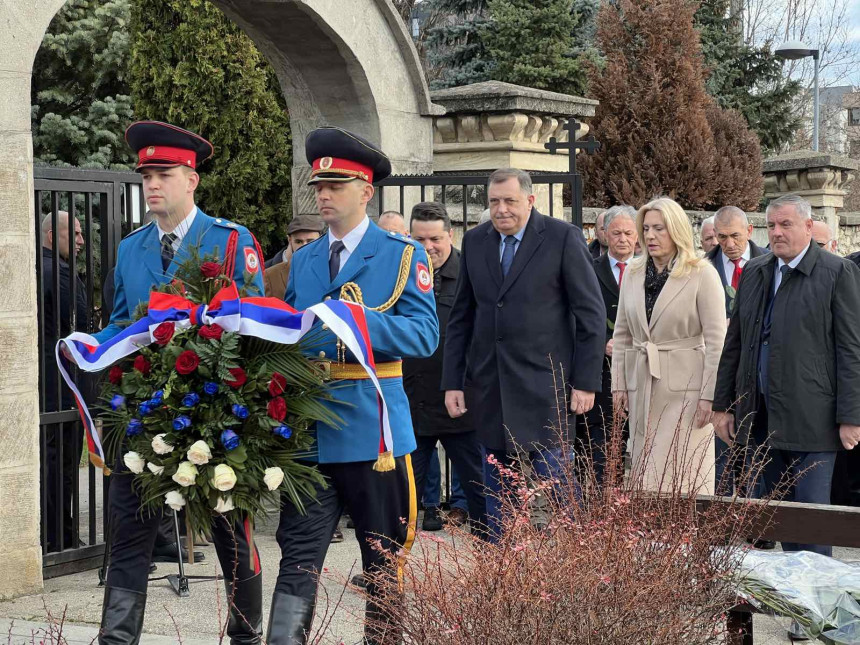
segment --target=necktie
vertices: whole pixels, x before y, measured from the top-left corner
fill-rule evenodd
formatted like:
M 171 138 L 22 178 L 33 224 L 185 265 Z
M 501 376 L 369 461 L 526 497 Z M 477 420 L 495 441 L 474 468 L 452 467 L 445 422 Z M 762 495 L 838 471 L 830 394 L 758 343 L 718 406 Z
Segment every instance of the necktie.
M 517 242 L 517 238 L 513 235 L 509 235 L 504 238 L 504 248 L 501 260 L 501 266 L 503 277 L 506 277 L 509 271 L 513 261 L 515 253 L 515 246 Z
M 330 248 L 329 268 L 330 276 L 330 281 L 333 283 L 340 269 L 340 254 L 345 248 L 343 241 L 334 241 Z
M 174 241 L 177 239 L 177 235 L 170 233 L 166 233 L 161 239 L 161 256 L 163 271 L 166 271 L 172 260 L 175 252 L 173 246 Z
M 738 258 L 730 261 L 734 264 L 734 270 L 732 275 L 731 284 L 732 288 L 737 289 L 739 282 L 743 269 L 741 265 L 742 258 Z
M 619 288 L 620 288 L 626 266 L 626 262 L 617 262 L 616 265 L 618 267 L 619 271 L 618 284 Z

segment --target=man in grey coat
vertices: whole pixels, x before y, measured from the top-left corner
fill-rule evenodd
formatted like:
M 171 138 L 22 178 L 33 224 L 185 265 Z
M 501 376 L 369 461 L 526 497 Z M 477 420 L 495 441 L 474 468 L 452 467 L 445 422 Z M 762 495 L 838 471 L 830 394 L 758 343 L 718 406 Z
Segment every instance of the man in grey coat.
M 767 446 L 770 462 L 763 467 L 764 490 L 771 492 L 783 477 L 796 478 L 787 498 L 793 501 L 828 505 L 836 452 L 842 448 L 853 449 L 860 440 L 860 329 L 856 324 L 860 309 L 860 272 L 852 262 L 821 250 L 812 239 L 811 206 L 797 195 L 787 195 L 770 202 L 766 214 L 772 254 L 750 260 L 742 274 L 718 372 L 714 403 L 716 433 L 725 441 Z M 830 556 L 830 546 L 783 543 L 783 550 L 810 550 Z

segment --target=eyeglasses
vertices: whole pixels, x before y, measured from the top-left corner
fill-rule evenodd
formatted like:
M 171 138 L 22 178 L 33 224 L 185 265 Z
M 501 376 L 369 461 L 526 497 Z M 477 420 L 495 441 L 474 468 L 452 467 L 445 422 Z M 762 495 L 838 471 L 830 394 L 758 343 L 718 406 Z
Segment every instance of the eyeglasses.
M 823 248 L 825 247 L 827 243 L 825 242 L 816 241 L 817 245 L 821 248 Z

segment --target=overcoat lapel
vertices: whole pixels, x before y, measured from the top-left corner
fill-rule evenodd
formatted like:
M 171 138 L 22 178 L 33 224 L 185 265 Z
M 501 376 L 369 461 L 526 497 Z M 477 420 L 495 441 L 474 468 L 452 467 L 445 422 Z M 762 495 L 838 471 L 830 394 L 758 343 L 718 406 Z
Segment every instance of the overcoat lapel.
M 597 276 L 600 281 L 608 291 L 617 297 L 619 294 L 619 288 L 617 283 L 610 263 L 608 254 L 604 254 L 597 262 L 596 271 Z
M 668 306 L 690 281 L 691 276 L 689 273 L 682 277 L 669 277 L 658 297 L 653 310 L 650 323 L 648 326 L 651 330 Z
M 531 259 L 537 250 L 543 242 L 543 235 L 544 223 L 541 215 L 533 208 L 523 236 L 523 238 L 515 255 L 510 269 L 507 276 L 503 280 L 499 293 L 499 298 L 508 290 Z M 500 262 L 499 269 L 501 271 Z
M 145 250 L 143 254 L 143 261 L 146 268 L 151 275 L 153 284 L 160 285 L 167 281 L 161 262 L 161 252 L 157 226 L 153 222 L 147 231 L 139 234 L 145 236 L 142 245 Z
M 501 269 L 500 254 L 500 248 L 501 238 L 499 234 L 492 225 L 490 225 L 483 243 L 483 251 L 488 270 L 497 288 L 501 287 L 503 280 Z
M 328 264 L 330 247 L 328 235 L 326 233 L 319 242 L 315 242 L 309 251 L 313 254 L 310 261 L 313 273 L 324 288 L 328 288 L 331 282 L 329 276 L 329 268 Z

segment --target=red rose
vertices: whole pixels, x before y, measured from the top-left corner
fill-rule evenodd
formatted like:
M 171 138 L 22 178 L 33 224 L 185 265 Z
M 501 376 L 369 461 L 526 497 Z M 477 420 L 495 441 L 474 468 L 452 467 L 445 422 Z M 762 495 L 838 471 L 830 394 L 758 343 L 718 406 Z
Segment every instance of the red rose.
M 233 377 L 233 380 L 225 381 L 227 385 L 235 389 L 239 388 L 246 383 L 247 379 L 246 372 L 241 368 L 230 368 L 228 370 Z
M 191 374 L 199 365 L 199 356 L 194 352 L 190 350 L 185 350 L 177 358 L 175 367 L 177 372 L 183 375 Z
M 205 262 L 200 266 L 201 273 L 204 277 L 211 278 L 215 278 L 219 276 L 222 272 L 222 266 L 215 262 Z
M 145 376 L 149 374 L 151 368 L 151 364 L 143 355 L 139 355 L 135 358 L 133 366 L 135 370 L 136 370 Z
M 278 421 L 283 421 L 286 415 L 287 407 L 285 400 L 280 396 L 269 401 L 267 408 L 268 415 L 272 418 Z
M 223 332 L 223 328 L 216 324 L 206 325 L 200 327 L 198 331 L 198 335 L 203 338 L 208 339 L 220 340 L 222 336 Z
M 285 376 L 277 372 L 274 372 L 268 385 L 268 391 L 272 397 L 276 397 L 284 393 L 287 381 Z
M 161 346 L 167 345 L 173 336 L 175 331 L 174 323 L 170 322 L 163 322 L 156 327 L 152 334 L 155 342 Z
M 123 372 L 119 366 L 115 366 L 110 369 L 108 377 L 110 382 L 114 385 L 120 385 L 122 380 Z

